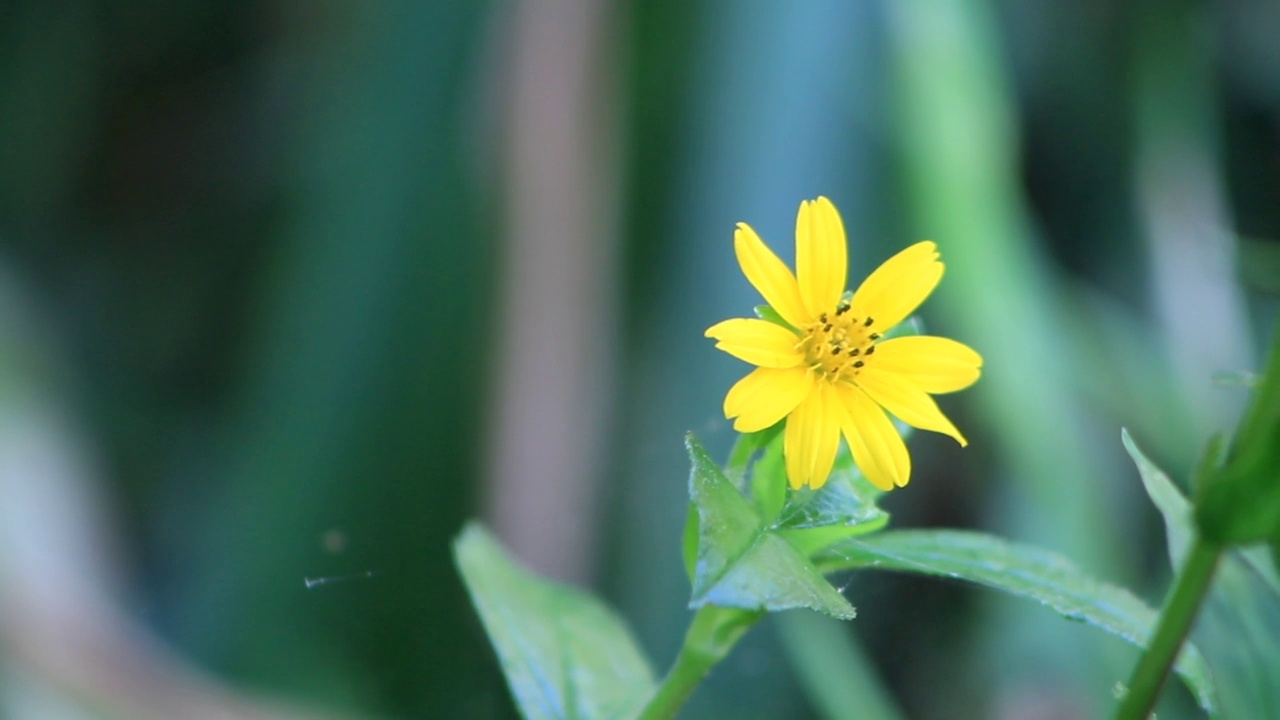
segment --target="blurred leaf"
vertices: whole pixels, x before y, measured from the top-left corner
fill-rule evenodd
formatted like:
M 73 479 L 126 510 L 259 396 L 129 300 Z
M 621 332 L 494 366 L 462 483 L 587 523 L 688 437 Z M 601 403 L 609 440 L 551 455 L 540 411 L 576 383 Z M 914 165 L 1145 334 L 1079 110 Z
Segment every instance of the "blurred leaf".
M 805 607 L 843 619 L 854 618 L 855 610 L 811 563 L 784 539 L 766 530 L 757 512 L 709 457 L 691 433 L 685 440 L 692 466 L 689 487 L 691 499 L 698 512 L 699 542 L 690 608 L 698 608 L 707 605 L 745 609 L 777 611 Z
M 1219 703 L 1223 716 L 1232 718 L 1280 717 L 1280 697 L 1273 679 L 1280 676 L 1280 584 L 1265 547 L 1257 546 L 1225 551 L 1220 561 L 1214 583 L 1192 636 L 1214 672 Z M 1126 448 L 1137 463 L 1146 491 L 1163 516 L 1167 532 L 1171 566 L 1175 571 L 1182 565 L 1194 531 L 1191 505 L 1163 472 L 1142 454 L 1125 431 L 1122 436 Z
M 1259 377 L 1257 373 L 1236 370 L 1234 371 L 1216 371 L 1210 378 L 1214 385 L 1225 387 L 1240 387 L 1251 389 L 1255 387 L 1259 381 Z
M 478 524 L 468 524 L 454 543 L 455 560 L 500 660 L 514 699 L 527 719 L 608 718 L 632 717 L 640 711 L 655 688 L 653 673 L 621 619 L 612 610 L 587 593 L 538 578 L 512 562 L 493 537 Z
M 1129 591 L 1094 580 L 1062 556 L 1037 548 L 1013 543 L 988 535 L 964 531 L 937 530 L 933 531 L 891 531 L 866 538 L 843 540 L 814 558 L 824 572 L 869 568 L 910 572 L 965 580 L 1040 602 L 1071 620 L 1083 621 L 1143 648 L 1157 614 Z M 1216 717 L 1217 706 L 1212 678 L 1197 648 L 1187 643 L 1175 668 L 1206 712 Z
M 810 613 L 789 613 L 773 617 L 783 648 L 812 705 L 827 720 L 898 720 L 904 716 L 878 675 L 875 666 L 852 633 L 832 619 Z
M 1245 283 L 1270 294 L 1280 294 L 1280 243 L 1273 239 L 1240 237 L 1238 248 L 1238 264 Z

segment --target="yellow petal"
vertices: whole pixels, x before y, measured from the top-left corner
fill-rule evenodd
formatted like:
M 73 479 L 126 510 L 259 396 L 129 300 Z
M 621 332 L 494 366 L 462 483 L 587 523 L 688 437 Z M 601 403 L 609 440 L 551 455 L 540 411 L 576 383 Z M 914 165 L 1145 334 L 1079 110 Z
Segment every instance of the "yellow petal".
M 805 368 L 757 368 L 735 384 L 726 395 L 724 409 L 726 418 L 735 418 L 734 429 L 739 432 L 754 432 L 770 427 L 796 408 L 809 393 L 813 385 L 812 378 Z
M 944 266 L 939 262 L 935 242 L 923 241 L 903 250 L 879 266 L 862 284 L 855 293 L 852 302 L 852 309 L 855 318 L 870 318 L 874 320 L 874 329 L 883 332 L 900 322 L 915 310 L 935 288 L 942 277 Z
M 708 329 L 704 335 L 717 340 L 716 348 L 724 351 L 740 359 L 758 366 L 776 368 L 794 367 L 802 362 L 803 354 L 795 347 L 800 340 L 793 332 L 772 322 L 756 319 L 730 319 L 717 324 Z
M 844 416 L 843 410 L 831 387 L 825 383 L 815 383 L 813 390 L 795 409 L 788 418 L 784 438 L 784 454 L 790 486 L 795 489 L 808 485 L 816 489 L 823 485 L 830 474 L 838 447 Z
M 796 280 L 789 269 L 763 242 L 751 227 L 744 223 L 739 223 L 735 235 L 735 252 L 740 265 L 749 282 L 755 287 L 770 306 L 784 319 L 793 326 L 802 327 L 811 320 L 804 307 Z
M 906 446 L 893 423 L 879 406 L 857 387 L 842 384 L 839 388 L 847 419 L 843 432 L 855 462 L 866 478 L 878 488 L 887 491 L 906 485 L 910 480 L 911 462 Z
M 912 385 L 902 377 L 881 371 L 875 363 L 869 363 L 858 376 L 856 383 L 869 397 L 901 420 L 914 427 L 946 434 L 957 440 L 961 446 L 967 445 L 967 441 L 943 413 L 932 398 L 922 390 Z
M 876 347 L 873 366 L 875 370 L 897 375 L 924 392 L 933 394 L 954 392 L 969 387 L 980 377 L 983 358 L 975 351 L 966 345 L 947 338 L 928 336 L 914 336 L 891 339 L 880 343 Z
M 796 272 L 801 296 L 811 318 L 835 307 L 845 289 L 847 266 L 846 236 L 842 221 L 834 205 L 825 196 L 813 201 L 803 201 L 800 206 L 796 224 Z

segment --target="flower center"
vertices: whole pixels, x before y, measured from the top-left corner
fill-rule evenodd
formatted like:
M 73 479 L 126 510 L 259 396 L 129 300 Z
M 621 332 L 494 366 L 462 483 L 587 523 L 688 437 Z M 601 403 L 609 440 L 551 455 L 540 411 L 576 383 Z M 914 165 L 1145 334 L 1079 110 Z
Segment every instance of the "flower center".
M 804 351 L 806 365 L 820 376 L 832 382 L 843 380 L 852 382 L 875 351 L 875 344 L 881 337 L 881 333 L 873 331 L 876 322 L 873 317 L 859 318 L 852 316 L 848 300 L 841 300 L 833 313 L 822 313 L 817 321 L 803 328 L 803 337 L 798 347 Z

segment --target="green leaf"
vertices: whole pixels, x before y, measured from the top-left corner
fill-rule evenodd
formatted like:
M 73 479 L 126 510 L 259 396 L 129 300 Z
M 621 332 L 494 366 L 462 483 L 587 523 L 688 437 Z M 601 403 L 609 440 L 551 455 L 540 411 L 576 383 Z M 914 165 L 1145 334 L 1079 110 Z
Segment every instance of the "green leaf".
M 1226 550 L 1220 560 L 1215 581 L 1192 636 L 1215 672 L 1219 705 L 1225 717 L 1280 717 L 1280 691 L 1275 686 L 1274 678 L 1280 677 L 1280 583 L 1264 546 Z M 1192 506 L 1161 470 L 1144 455 L 1126 431 L 1121 439 L 1138 466 L 1146 491 L 1164 518 L 1172 567 L 1175 571 L 1182 566 L 1194 530 Z
M 689 487 L 691 499 L 698 512 L 699 541 L 690 608 L 698 608 L 708 604 L 742 609 L 775 611 L 798 608 L 809 608 L 843 619 L 854 618 L 855 611 L 845 598 L 837 592 L 808 559 L 777 534 L 767 532 L 756 510 L 710 458 L 695 437 L 691 434 L 685 439 L 691 463 Z
M 772 527 L 802 554 L 808 557 L 842 539 L 864 535 L 884 529 L 890 520 L 889 514 L 875 504 L 885 493 L 867 481 L 847 450 L 841 448 L 831 475 L 825 485 L 816 491 L 805 489 L 791 493 Z M 904 438 L 910 437 L 911 427 L 899 428 Z
M 687 577 L 692 585 L 695 578 L 700 530 L 697 509 L 691 501 L 688 507 L 685 525 L 682 536 L 682 558 Z
M 1199 529 L 1208 540 L 1221 544 L 1243 544 L 1266 541 L 1280 531 L 1280 331 L 1275 336 L 1264 373 L 1254 388 L 1251 401 L 1238 426 L 1224 466 L 1196 486 L 1196 518 Z
M 1122 442 L 1137 466 L 1147 494 L 1160 512 L 1165 523 L 1171 568 L 1176 571 L 1183 563 L 1194 532 L 1194 520 L 1191 504 L 1165 473 L 1142 453 L 1126 430 L 1122 429 Z M 1227 562 L 1242 562 L 1249 567 L 1276 597 L 1280 599 L 1280 581 L 1264 547 L 1244 547 L 1224 554 Z
M 753 468 L 750 478 L 750 498 L 764 525 L 772 525 L 778 517 L 788 498 L 788 484 L 783 453 L 783 441 L 781 433 L 777 434 L 764 448 L 763 455 Z
M 751 464 L 757 453 L 763 449 L 779 436 L 784 426 L 784 422 L 779 422 L 768 428 L 757 432 L 740 434 L 730 453 L 730 457 L 725 469 L 726 474 L 740 489 L 745 487 L 744 479 Z
M 539 578 L 515 564 L 487 531 L 474 522 L 465 527 L 454 543 L 455 560 L 500 661 L 513 696 L 524 717 L 533 720 L 634 717 L 656 688 L 652 671 L 621 619 L 607 606 L 588 593 Z
M 818 490 L 804 489 L 790 494 L 775 523 L 779 528 L 800 529 L 834 526 L 842 526 L 861 534 L 882 528 L 889 521 L 889 515 L 875 504 L 884 492 L 870 484 L 852 462 L 849 452 L 842 448 L 837 464 L 827 482 Z
M 1146 492 L 1161 514 L 1164 520 L 1171 566 L 1175 570 L 1181 566 L 1190 547 L 1194 531 L 1191 505 L 1179 491 L 1166 474 L 1143 454 L 1126 429 L 1122 429 L 1122 443 L 1137 467 Z
M 1040 602 L 1069 619 L 1085 622 L 1143 648 L 1156 620 L 1156 613 L 1127 590 L 1093 580 L 1064 557 L 1038 548 L 1012 543 L 989 535 L 965 531 L 931 531 L 895 531 L 841 541 L 814 558 L 817 565 L 825 572 L 867 568 L 908 572 L 965 580 Z M 1215 689 L 1207 666 L 1196 647 L 1187 643 L 1175 668 L 1206 713 L 1216 715 Z

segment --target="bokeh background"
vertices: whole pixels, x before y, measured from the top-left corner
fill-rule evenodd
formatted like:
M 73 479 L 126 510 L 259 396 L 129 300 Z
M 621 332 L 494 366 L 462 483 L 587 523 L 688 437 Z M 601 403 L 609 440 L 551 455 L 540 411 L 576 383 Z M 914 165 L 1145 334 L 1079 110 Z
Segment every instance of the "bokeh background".
M 686 500 L 682 433 L 693 429 L 719 454 L 733 440 L 719 403 L 746 366 L 712 349 L 702 330 L 759 302 L 732 258 L 732 227 L 746 220 L 788 261 L 799 200 L 827 194 L 841 210 L 849 235 L 852 279 L 922 237 L 939 241 L 948 275 L 921 313 L 928 328 L 979 348 L 988 363 L 981 384 L 942 403 L 972 441 L 964 451 L 943 436 L 916 435 L 914 482 L 886 500 L 898 527 L 975 527 L 1052 548 L 1158 605 L 1169 576 L 1161 527 L 1119 442 L 1121 426 L 1180 479 L 1210 432 L 1231 426 L 1245 394 L 1213 374 L 1257 368 L 1280 286 L 1280 5 L 1274 2 L 737 2 L 732 0 L 332 2 L 22 0 L 0 4 L 0 710 L 11 718 L 515 717 L 495 662 L 450 561 L 449 541 L 468 517 L 483 517 L 529 566 L 602 593 L 626 616 L 660 672 L 675 654 L 689 613 L 678 547 Z M 840 579 L 861 616 L 846 626 L 789 613 L 758 628 L 696 696 L 686 715 L 701 718 L 1088 718 L 1101 716 L 1136 655 L 1126 645 L 1038 608 L 958 584 L 879 574 Z M 1173 689 L 1160 717 L 1194 717 L 1183 689 Z

